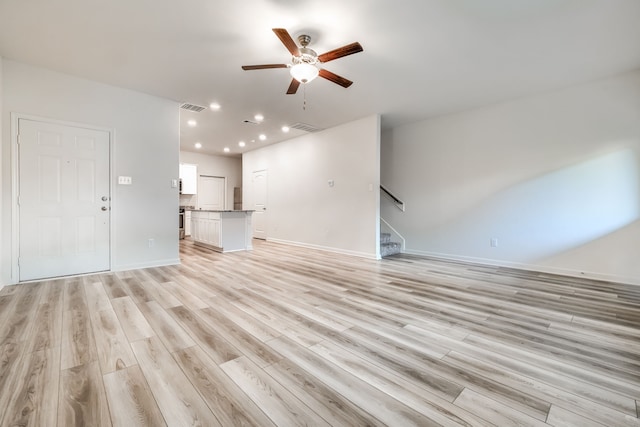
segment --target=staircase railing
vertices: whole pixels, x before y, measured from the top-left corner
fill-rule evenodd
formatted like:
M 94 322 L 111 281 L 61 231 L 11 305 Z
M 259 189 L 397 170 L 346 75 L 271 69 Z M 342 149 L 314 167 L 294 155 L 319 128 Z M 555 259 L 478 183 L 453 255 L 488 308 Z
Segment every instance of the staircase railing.
M 405 210 L 405 205 L 403 201 L 402 201 L 393 194 L 386 188 L 382 185 L 380 185 L 380 189 L 384 195 L 386 195 L 394 204 L 397 208 L 404 212 Z

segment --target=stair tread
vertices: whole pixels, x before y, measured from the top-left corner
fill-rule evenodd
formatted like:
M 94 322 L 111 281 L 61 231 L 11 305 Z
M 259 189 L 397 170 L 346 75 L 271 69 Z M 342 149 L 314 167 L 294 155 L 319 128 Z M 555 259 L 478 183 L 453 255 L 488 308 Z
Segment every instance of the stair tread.
M 380 252 L 382 257 L 390 256 L 393 255 L 401 253 L 401 244 L 397 242 L 381 242 L 380 247 Z

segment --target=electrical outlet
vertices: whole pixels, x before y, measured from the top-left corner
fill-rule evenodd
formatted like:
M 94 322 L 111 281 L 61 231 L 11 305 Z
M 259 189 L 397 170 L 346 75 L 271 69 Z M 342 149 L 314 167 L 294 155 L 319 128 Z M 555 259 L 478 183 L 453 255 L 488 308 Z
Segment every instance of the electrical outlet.
M 153 248 L 155 244 L 155 240 L 153 238 L 149 238 L 151 239 L 148 239 L 148 246 L 149 248 Z
M 493 247 L 498 247 L 498 239 L 496 238 L 491 238 L 490 241 L 490 246 Z

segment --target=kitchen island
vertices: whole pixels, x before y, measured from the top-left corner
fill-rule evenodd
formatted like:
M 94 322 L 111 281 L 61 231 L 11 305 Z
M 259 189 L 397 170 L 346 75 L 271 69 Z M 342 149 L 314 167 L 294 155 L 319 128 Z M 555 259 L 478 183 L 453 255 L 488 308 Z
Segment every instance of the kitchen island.
M 191 210 L 191 236 L 195 244 L 213 249 L 220 252 L 228 252 L 246 250 L 252 250 L 252 230 L 251 219 L 253 210 Z

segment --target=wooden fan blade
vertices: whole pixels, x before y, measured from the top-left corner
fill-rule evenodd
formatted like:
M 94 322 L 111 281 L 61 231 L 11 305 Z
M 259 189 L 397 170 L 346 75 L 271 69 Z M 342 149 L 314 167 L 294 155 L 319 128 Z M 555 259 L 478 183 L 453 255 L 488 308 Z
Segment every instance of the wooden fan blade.
M 263 65 L 248 65 L 242 66 L 243 71 L 244 70 L 256 70 L 263 69 L 282 68 L 286 68 L 289 66 L 286 64 L 265 64 Z
M 295 42 L 290 35 L 286 29 L 278 28 L 273 28 L 272 30 L 284 45 L 290 53 L 294 56 L 299 56 L 300 54 L 299 49 Z
M 319 72 L 319 76 L 324 78 L 337 84 L 345 88 L 347 88 L 352 85 L 353 82 L 347 79 L 329 71 L 324 69 L 320 69 Z
M 286 93 L 289 94 L 295 94 L 299 88 L 300 82 L 294 78 L 291 82 L 289 87 Z
M 362 46 L 358 42 L 354 42 L 354 43 L 335 49 L 325 53 L 318 56 L 318 60 L 323 63 L 331 61 L 336 59 L 363 51 Z

